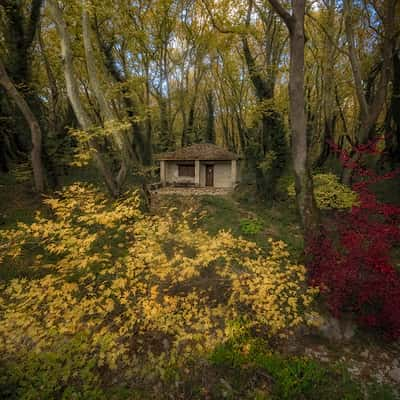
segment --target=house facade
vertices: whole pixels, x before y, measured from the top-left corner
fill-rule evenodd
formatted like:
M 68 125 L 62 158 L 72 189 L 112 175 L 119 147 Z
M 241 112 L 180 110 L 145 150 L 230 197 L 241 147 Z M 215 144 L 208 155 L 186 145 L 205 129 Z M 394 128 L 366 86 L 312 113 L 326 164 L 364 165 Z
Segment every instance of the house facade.
M 211 144 L 195 144 L 190 146 L 184 147 L 172 152 L 168 152 L 159 154 L 155 157 L 160 163 L 160 181 L 163 186 L 171 185 L 174 186 L 229 188 L 234 188 L 239 181 L 239 172 L 238 164 L 240 159 L 238 155 L 218 146 Z

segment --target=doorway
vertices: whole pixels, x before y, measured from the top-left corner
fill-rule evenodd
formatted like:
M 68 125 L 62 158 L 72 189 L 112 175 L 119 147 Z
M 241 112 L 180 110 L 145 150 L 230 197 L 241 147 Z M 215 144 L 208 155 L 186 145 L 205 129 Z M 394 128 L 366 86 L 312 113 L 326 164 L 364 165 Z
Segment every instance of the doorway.
M 212 165 L 206 165 L 206 187 L 213 187 L 214 185 L 214 166 Z

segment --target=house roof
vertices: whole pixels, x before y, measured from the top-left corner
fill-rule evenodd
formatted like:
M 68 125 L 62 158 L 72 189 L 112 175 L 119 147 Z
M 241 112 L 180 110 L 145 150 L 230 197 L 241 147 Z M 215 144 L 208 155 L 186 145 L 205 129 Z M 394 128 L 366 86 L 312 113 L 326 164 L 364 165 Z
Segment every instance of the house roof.
M 201 144 L 195 144 L 185 147 L 180 148 L 172 152 L 166 152 L 154 155 L 156 160 L 183 160 L 187 161 L 192 160 L 202 160 L 206 161 L 215 160 L 236 160 L 240 158 L 238 155 L 223 148 L 219 146 L 212 144 L 203 143 Z

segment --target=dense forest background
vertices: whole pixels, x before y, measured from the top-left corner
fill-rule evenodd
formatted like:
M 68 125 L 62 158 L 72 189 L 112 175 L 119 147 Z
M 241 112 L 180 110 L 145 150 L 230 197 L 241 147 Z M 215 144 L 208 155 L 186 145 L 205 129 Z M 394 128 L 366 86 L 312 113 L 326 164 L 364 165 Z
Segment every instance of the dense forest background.
M 57 186 L 58 178 L 74 163 L 93 163 L 112 194 L 119 195 L 128 177 L 150 165 L 154 153 L 198 142 L 218 143 L 246 157 L 249 170 L 253 173 L 259 192 L 268 200 L 273 199 L 276 182 L 289 161 L 300 175 L 305 172 L 287 154 L 291 142 L 294 156 L 307 153 L 307 168 L 322 168 L 332 157 L 332 144 L 350 151 L 356 146 L 380 137 L 387 152 L 376 162 L 384 168 L 398 162 L 400 135 L 398 110 L 399 104 L 399 7 L 396 1 L 317 1 L 299 5 L 298 16 L 300 31 L 295 34 L 294 19 L 282 5 L 264 1 L 136 1 L 106 2 L 72 1 L 3 1 L 0 6 L 1 26 L 1 97 L 0 168 L 5 173 L 13 163 L 31 161 L 38 192 Z M 288 83 L 292 72 L 292 84 L 301 85 L 290 91 L 295 107 L 289 107 Z M 306 133 L 307 147 L 297 139 Z M 341 179 L 348 183 L 350 178 L 345 172 Z

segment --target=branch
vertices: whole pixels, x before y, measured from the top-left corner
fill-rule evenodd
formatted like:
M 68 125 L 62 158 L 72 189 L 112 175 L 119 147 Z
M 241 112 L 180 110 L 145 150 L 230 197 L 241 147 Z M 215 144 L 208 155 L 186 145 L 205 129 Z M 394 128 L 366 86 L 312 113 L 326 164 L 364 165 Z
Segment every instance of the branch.
M 308 12 L 306 14 L 318 27 L 318 28 L 322 30 L 325 35 L 328 39 L 331 44 L 332 45 L 341 53 L 349 57 L 349 52 L 338 46 L 338 45 L 332 37 L 327 30 L 313 15 Z
M 237 34 L 238 32 L 234 30 L 223 28 L 219 26 L 214 17 L 211 9 L 208 3 L 208 0 L 201 0 L 206 10 L 212 24 L 214 28 L 220 32 L 220 33 L 231 34 Z
M 275 11 L 281 18 L 284 22 L 288 28 L 289 32 L 293 29 L 294 21 L 295 20 L 294 16 L 287 11 L 283 6 L 279 0 L 269 0 L 269 2 Z

